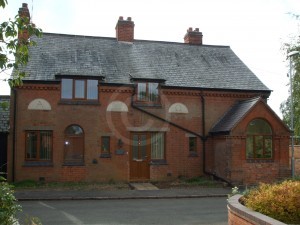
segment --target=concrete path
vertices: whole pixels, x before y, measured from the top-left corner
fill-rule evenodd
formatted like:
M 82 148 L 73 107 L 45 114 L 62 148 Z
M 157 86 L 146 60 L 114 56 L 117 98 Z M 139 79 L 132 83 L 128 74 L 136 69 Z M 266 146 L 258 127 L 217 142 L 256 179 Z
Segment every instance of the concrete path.
M 192 198 L 215 197 L 227 197 L 228 194 L 231 193 L 231 188 L 204 188 L 199 187 L 195 188 L 168 189 L 150 190 L 45 190 L 41 189 L 37 190 L 19 190 L 15 191 L 15 196 L 19 201 L 38 200 L 105 200 L 112 199 L 110 200 L 119 199 L 156 199 L 179 198 Z

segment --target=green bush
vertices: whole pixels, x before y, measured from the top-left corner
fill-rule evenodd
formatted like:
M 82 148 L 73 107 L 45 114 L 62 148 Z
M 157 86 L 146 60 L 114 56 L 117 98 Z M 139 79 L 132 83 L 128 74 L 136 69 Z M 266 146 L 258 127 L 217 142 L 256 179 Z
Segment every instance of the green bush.
M 300 181 L 290 181 L 285 181 L 279 184 L 261 184 L 255 189 L 250 190 L 244 197 L 244 202 L 247 207 L 268 216 L 285 223 L 296 224 L 300 224 Z
M 17 204 L 17 200 L 13 194 L 12 186 L 7 183 L 4 178 L 0 177 L 0 218 L 1 224 L 12 225 L 17 221 L 15 218 L 17 212 L 21 210 L 21 206 Z

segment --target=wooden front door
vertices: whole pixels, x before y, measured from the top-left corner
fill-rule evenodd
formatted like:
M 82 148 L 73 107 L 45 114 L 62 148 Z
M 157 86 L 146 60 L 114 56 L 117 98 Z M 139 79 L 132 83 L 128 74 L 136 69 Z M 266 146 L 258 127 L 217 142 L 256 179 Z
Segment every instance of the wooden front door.
M 150 176 L 150 168 L 149 164 L 150 156 L 150 141 L 146 134 L 144 133 L 133 133 L 132 136 L 132 142 L 130 158 L 130 180 L 137 180 L 135 181 L 149 180 Z

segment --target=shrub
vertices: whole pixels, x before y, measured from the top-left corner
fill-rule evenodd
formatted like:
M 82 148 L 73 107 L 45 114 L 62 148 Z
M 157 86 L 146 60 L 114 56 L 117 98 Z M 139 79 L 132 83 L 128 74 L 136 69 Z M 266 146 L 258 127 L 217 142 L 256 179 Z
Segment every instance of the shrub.
M 280 221 L 285 223 L 289 223 L 300 224 L 300 181 L 293 181 L 285 181 L 279 184 L 273 184 L 275 185 L 267 184 L 261 184 L 255 189 L 250 190 L 248 194 L 244 198 L 245 205 L 249 208 Z
M 17 200 L 13 194 L 12 186 L 7 183 L 4 178 L 0 177 L 0 218 L 1 224 L 11 225 L 16 223 L 17 220 L 15 218 L 17 212 L 21 210 L 21 206 L 17 204 Z

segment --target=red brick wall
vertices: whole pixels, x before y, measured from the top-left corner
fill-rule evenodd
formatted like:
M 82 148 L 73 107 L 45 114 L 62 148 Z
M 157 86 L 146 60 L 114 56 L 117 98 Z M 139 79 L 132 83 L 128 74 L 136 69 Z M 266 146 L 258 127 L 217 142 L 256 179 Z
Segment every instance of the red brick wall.
M 228 204 L 227 203 L 228 213 L 228 225 L 256 225 L 260 224 L 269 225 L 286 225 L 286 224 L 267 216 L 252 210 L 239 203 L 239 199 L 242 195 L 234 195 L 227 200 Z
M 150 180 L 174 179 L 180 176 L 191 177 L 203 175 L 203 144 L 201 139 L 197 136 L 197 155 L 190 155 L 188 147 L 190 134 L 188 130 L 203 136 L 202 131 L 203 122 L 202 117 L 202 94 L 205 99 L 205 127 L 206 135 L 219 118 L 233 105 L 236 100 L 244 99 L 255 96 L 252 94 L 247 94 L 219 92 L 220 93 L 185 90 L 171 90 L 163 89 L 161 98 L 162 106 L 157 108 L 146 107 L 142 108 L 162 119 L 156 118 L 131 107 L 132 87 L 119 87 L 99 86 L 99 105 L 65 104 L 60 101 L 60 84 L 48 84 L 32 85 L 26 84 L 17 90 L 18 94 L 17 107 L 16 151 L 15 156 L 15 180 L 32 179 L 36 180 L 43 176 L 46 181 L 65 181 L 69 180 L 80 181 L 98 181 L 119 180 L 128 181 L 130 177 L 129 170 L 130 162 L 129 158 L 132 128 L 138 128 L 142 131 L 152 129 L 165 131 L 165 151 L 166 163 L 162 165 L 150 165 Z M 39 128 L 40 127 L 47 127 L 53 130 L 53 166 L 43 167 L 24 166 L 25 156 L 25 131 Z M 206 170 L 212 172 L 217 171 L 222 176 L 236 178 L 230 166 L 240 167 L 241 153 L 232 156 L 236 157 L 232 161 L 229 149 L 234 148 L 236 152 L 240 151 L 241 140 L 236 139 L 234 144 L 233 139 L 223 140 L 217 140 L 210 138 L 205 144 L 206 150 Z M 67 126 L 74 124 L 81 126 L 84 131 L 84 166 L 72 167 L 64 166 L 64 132 Z M 52 110 L 48 111 L 27 110 L 28 104 L 36 98 L 42 98 L 50 103 Z M 111 158 L 100 158 L 101 148 L 101 136 L 111 136 Z M 128 112 L 107 112 L 107 107 L 109 103 L 116 100 L 124 102 L 128 107 Z M 171 105 L 178 102 L 185 104 L 189 111 L 189 114 L 171 114 L 167 111 Z M 119 149 L 118 142 L 120 138 L 123 143 L 122 149 L 126 152 L 122 155 L 117 155 L 115 150 Z M 10 140 L 10 174 L 12 174 L 12 140 Z M 172 122 L 187 130 L 183 130 L 163 120 Z M 283 166 L 285 162 L 285 155 L 281 153 L 281 160 Z M 280 147 L 286 145 L 278 138 Z M 230 159 L 230 163 L 224 159 Z
M 197 145 L 198 157 L 193 157 L 189 156 L 187 132 L 181 130 L 130 107 L 131 101 L 132 89 L 127 87 L 113 89 L 110 87 L 101 87 L 99 101 L 99 105 L 71 105 L 60 103 L 60 89 L 59 85 L 37 85 L 33 88 L 29 84 L 24 84 L 22 88 L 18 89 L 17 123 L 16 164 L 16 175 L 15 180 L 22 180 L 29 179 L 38 180 L 41 176 L 47 181 L 86 181 L 129 180 L 129 163 L 130 137 L 131 131 L 127 128 L 144 126 L 149 127 L 160 128 L 167 130 L 166 135 L 166 165 L 156 165 L 151 166 L 150 174 L 152 180 L 175 178 L 179 176 L 185 176 L 190 177 L 202 175 L 202 147 L 201 140 L 198 138 Z M 39 127 L 47 127 L 53 130 L 53 166 L 43 167 L 24 166 L 25 156 L 25 130 L 39 129 Z M 201 129 L 200 104 L 200 96 L 195 96 L 185 103 L 191 112 L 187 115 L 183 114 L 171 115 L 167 112 L 169 106 L 176 102 L 183 102 L 185 97 L 181 96 L 176 97 L 168 96 L 162 103 L 167 105 L 153 112 L 165 120 L 176 121 L 181 125 L 198 133 Z M 63 159 L 64 153 L 64 132 L 67 127 L 73 124 L 81 126 L 84 132 L 85 151 L 84 154 L 84 166 L 64 166 Z M 27 110 L 29 103 L 36 98 L 42 98 L 48 101 L 52 107 L 52 111 L 47 111 Z M 100 158 L 101 148 L 101 136 L 107 136 L 111 136 L 111 158 Z M 124 102 L 129 108 L 129 112 L 107 112 L 106 110 L 109 103 L 116 100 Z M 125 155 L 116 155 L 115 150 L 119 148 L 117 143 L 120 138 L 124 144 L 121 148 L 125 150 Z
M 214 144 L 215 164 L 214 170 L 216 174 L 228 180 L 230 180 L 235 184 L 245 184 L 243 185 L 254 184 L 260 182 L 273 182 L 279 179 L 285 178 L 290 176 L 289 157 L 288 151 L 289 141 L 289 133 L 287 129 L 273 113 L 269 110 L 266 107 L 261 101 L 238 125 L 232 132 L 230 136 L 216 136 L 213 140 Z M 273 141 L 273 160 L 246 160 L 246 134 L 245 132 L 248 125 L 252 120 L 257 118 L 263 118 L 268 121 L 272 128 L 274 136 Z M 223 157 L 224 161 L 220 161 Z
M 252 225 L 256 223 L 252 223 L 244 219 L 244 218 L 230 210 L 229 208 L 228 211 L 228 225 Z

